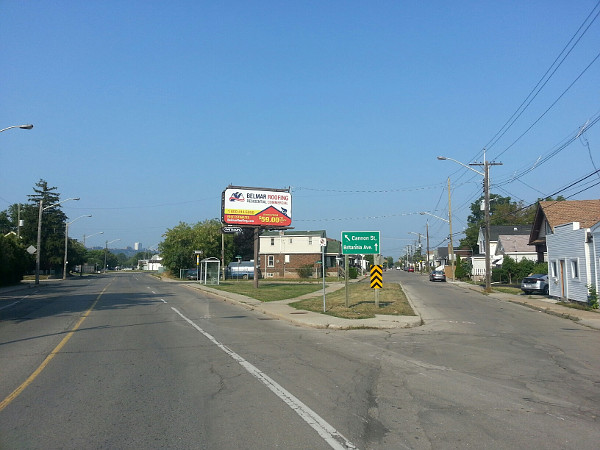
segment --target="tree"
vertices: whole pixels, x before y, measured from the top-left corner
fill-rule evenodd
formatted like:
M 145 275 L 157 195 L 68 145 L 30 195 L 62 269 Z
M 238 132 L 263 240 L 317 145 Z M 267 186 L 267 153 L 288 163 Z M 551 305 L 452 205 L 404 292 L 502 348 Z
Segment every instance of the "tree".
M 233 235 L 233 240 L 235 251 L 235 256 L 241 256 L 242 260 L 250 260 L 254 258 L 254 228 L 242 228 L 242 232 Z
M 221 222 L 216 219 L 211 219 L 203 222 L 199 222 L 192 226 L 181 221 L 176 227 L 169 229 L 163 235 L 164 241 L 159 244 L 159 251 L 163 259 L 163 265 L 169 269 L 173 274 L 177 275 L 180 269 L 189 268 L 196 265 L 195 256 L 195 251 L 201 251 L 201 258 L 215 257 L 220 259 L 221 253 Z M 233 260 L 235 254 L 234 250 L 233 239 L 232 235 L 224 235 L 225 251 L 225 264 Z
M 511 197 L 503 197 L 496 194 L 490 194 L 490 225 L 519 225 L 532 224 L 536 209 L 536 205 L 525 206 L 522 201 L 516 202 L 511 201 Z M 478 253 L 482 250 L 478 248 L 478 237 L 480 228 L 485 225 L 485 217 L 481 205 L 484 199 L 483 195 L 470 205 L 471 213 L 467 219 L 468 225 L 465 234 L 465 238 L 461 239 L 459 247 L 472 249 L 474 253 Z
M 85 259 L 87 264 L 94 265 L 97 270 L 101 269 L 104 265 L 104 261 L 105 251 L 104 249 L 96 249 L 94 250 L 87 250 L 87 255 L 86 253 Z
M 52 206 L 60 201 L 60 194 L 56 191 L 57 187 L 49 187 L 46 181 L 40 179 L 33 188 L 34 194 L 28 195 L 29 204 L 23 205 L 21 211 L 21 216 L 24 221 L 24 225 L 21 229 L 21 237 L 26 248 L 30 245 L 37 246 L 37 234 L 39 205 L 41 200 L 44 208 L 48 208 L 43 213 L 41 233 L 41 248 L 40 269 L 45 270 L 54 269 L 61 272 L 64 259 L 64 247 L 66 216 L 60 209 L 60 205 Z
M 22 244 L 15 235 L 11 235 L 5 236 L 0 233 L 0 286 L 15 284 L 21 281 L 28 267 L 31 263 L 31 257 L 26 251 Z
M 74 266 L 86 263 L 87 251 L 83 245 L 83 244 L 74 239 L 68 238 L 68 250 L 67 273 L 72 270 Z
M 471 265 L 469 260 L 461 258 L 460 255 L 456 255 L 456 260 L 455 277 L 460 280 L 469 279 L 471 272 Z

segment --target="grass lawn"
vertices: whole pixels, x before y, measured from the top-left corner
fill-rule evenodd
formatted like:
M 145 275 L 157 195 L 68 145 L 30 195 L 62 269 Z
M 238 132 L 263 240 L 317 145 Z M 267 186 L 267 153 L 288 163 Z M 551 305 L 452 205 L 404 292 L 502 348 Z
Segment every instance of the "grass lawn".
M 254 283 L 252 279 L 249 281 L 232 281 L 220 282 L 220 284 L 215 286 L 209 286 L 212 288 L 218 289 L 247 296 L 265 302 L 275 301 L 299 297 L 302 295 L 323 290 L 322 286 L 317 283 L 297 283 L 267 282 L 260 280 L 258 289 L 254 288 Z
M 349 283 L 349 308 L 345 307 L 346 297 L 346 290 L 343 288 L 326 296 L 326 314 L 343 318 L 359 319 L 375 317 L 375 314 L 392 315 L 401 315 L 414 316 L 415 314 L 399 284 L 391 283 L 385 283 L 379 294 L 379 309 L 375 305 L 375 294 L 367 282 Z M 316 297 L 289 304 L 294 308 L 323 313 L 323 296 Z

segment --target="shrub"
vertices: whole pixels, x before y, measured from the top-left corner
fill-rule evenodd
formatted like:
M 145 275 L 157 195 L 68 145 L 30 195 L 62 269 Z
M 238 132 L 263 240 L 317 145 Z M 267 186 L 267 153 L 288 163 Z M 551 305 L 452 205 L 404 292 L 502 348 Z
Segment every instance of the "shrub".
M 349 278 L 352 279 L 356 279 L 358 276 L 358 269 L 355 267 L 350 267 L 349 270 Z
M 594 285 L 589 285 L 587 286 L 588 290 L 588 306 L 593 309 L 597 309 L 599 308 L 598 295 L 596 288 Z
M 310 278 L 312 275 L 314 270 L 313 265 L 309 264 L 305 264 L 296 270 L 300 278 L 305 278 L 303 279 Z
M 23 276 L 27 269 L 30 258 L 23 246 L 18 242 L 16 236 L 4 236 L 0 235 L 0 286 L 15 284 L 20 282 L 23 278 Z

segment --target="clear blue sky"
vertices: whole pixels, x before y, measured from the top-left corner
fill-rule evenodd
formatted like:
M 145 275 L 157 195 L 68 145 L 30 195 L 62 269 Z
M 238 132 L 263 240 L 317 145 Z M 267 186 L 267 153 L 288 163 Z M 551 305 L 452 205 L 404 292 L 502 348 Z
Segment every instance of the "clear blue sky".
M 27 198 L 40 178 L 57 187 L 63 198 L 79 196 L 81 201 L 65 203 L 64 210 L 70 219 L 92 213 L 69 227 L 72 238 L 104 231 L 86 244 L 103 245 L 106 240 L 121 239 L 113 246 L 156 246 L 166 231 L 182 221 L 189 223 L 220 217 L 220 193 L 229 185 L 293 189 L 292 225 L 298 230 L 327 229 L 327 236 L 339 239 L 341 231 L 381 230 L 383 255 L 398 258 L 430 219 L 430 246 L 446 245 L 448 224 L 419 211 L 448 217 L 447 177 L 451 177 L 454 232 L 465 229 L 470 204 L 481 195 L 481 177 L 452 162 L 435 160 L 441 154 L 466 163 L 482 161 L 482 148 L 488 147 L 487 159 L 504 163 L 491 169 L 492 192 L 528 203 L 556 192 L 600 168 L 600 126 L 594 125 L 600 111 L 600 41 L 597 0 L 561 1 L 252 1 L 4 1 L 0 2 L 0 127 L 33 122 L 34 130 L 10 130 L 0 134 L 0 211 Z M 599 198 L 598 173 L 560 193 L 573 199 Z M 528 105 L 498 140 L 496 135 L 524 102 Z

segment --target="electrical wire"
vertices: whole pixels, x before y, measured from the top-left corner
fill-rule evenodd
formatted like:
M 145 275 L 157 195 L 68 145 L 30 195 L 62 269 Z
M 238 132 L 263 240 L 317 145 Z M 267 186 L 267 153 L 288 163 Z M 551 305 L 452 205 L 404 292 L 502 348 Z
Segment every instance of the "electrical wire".
M 494 135 L 483 148 L 491 149 L 499 140 L 514 124 L 533 101 L 564 62 L 597 18 L 600 12 L 598 12 L 573 44 L 571 44 L 586 23 L 600 4 L 600 0 L 585 19 L 578 29 L 558 55 L 535 86 L 515 111 L 495 135 Z M 567 52 L 561 60 L 558 62 L 565 51 Z M 568 51 L 569 46 L 572 46 Z

